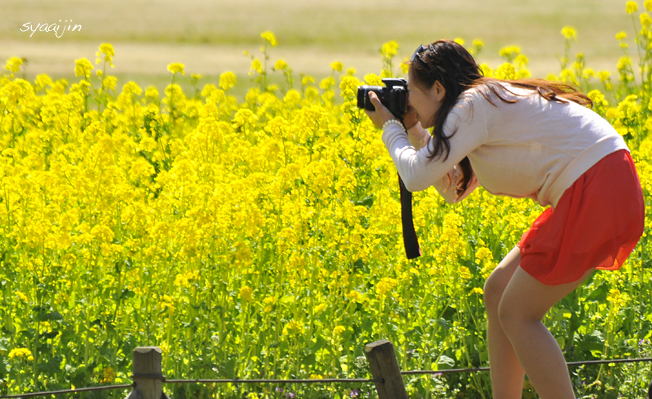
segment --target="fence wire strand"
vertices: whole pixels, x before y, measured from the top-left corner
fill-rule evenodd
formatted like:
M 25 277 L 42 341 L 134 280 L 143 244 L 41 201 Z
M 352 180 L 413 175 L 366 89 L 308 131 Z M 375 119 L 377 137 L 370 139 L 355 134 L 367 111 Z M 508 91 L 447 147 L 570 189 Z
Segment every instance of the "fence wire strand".
M 482 367 L 480 368 L 454 369 L 432 370 L 424 370 L 402 371 L 401 374 L 404 375 L 437 374 L 450 374 L 454 373 L 477 372 L 489 371 L 490 367 Z M 613 359 L 599 360 L 585 361 L 567 362 L 567 366 L 594 365 L 600 364 L 623 363 L 648 362 L 652 361 L 652 358 L 638 358 L 634 359 Z
M 381 382 L 380 380 L 372 379 L 295 379 L 290 379 L 286 380 L 276 379 L 248 379 L 246 380 L 236 379 L 177 379 L 175 380 L 164 380 L 164 383 L 172 384 L 193 383 L 211 384 L 230 383 L 234 384 L 253 383 L 276 383 L 281 384 L 300 383 L 304 384 L 317 383 L 367 383 Z
M 168 380 L 164 379 L 163 382 L 169 384 L 182 384 L 186 383 L 209 384 L 215 384 L 228 383 L 235 384 L 258 383 L 287 384 L 298 383 L 302 384 L 319 383 L 377 383 L 383 381 L 376 379 L 267 379 L 249 379 L 245 380 L 237 379 L 178 379 Z M 96 391 L 126 389 L 135 387 L 134 383 L 131 384 L 93 387 L 54 391 L 26 393 L 22 394 L 0 396 L 0 399 L 26 398 L 31 397 L 77 393 Z M 402 371 L 400 375 L 441 374 L 446 374 L 472 372 L 480 372 L 489 371 L 490 367 L 483 367 L 479 368 L 455 369 L 433 370 L 422 370 Z M 624 359 L 612 359 L 585 361 L 567 362 L 567 366 L 593 365 L 600 364 L 645 362 L 652 362 L 652 357 L 648 358 Z
M 136 385 L 132 383 L 132 384 L 93 387 L 54 391 L 28 393 L 12 395 L 0 396 L 0 399 L 19 398 L 35 397 L 40 396 L 57 395 L 71 393 L 76 393 L 96 391 L 109 390 L 116 390 L 123 389 L 132 388 Z

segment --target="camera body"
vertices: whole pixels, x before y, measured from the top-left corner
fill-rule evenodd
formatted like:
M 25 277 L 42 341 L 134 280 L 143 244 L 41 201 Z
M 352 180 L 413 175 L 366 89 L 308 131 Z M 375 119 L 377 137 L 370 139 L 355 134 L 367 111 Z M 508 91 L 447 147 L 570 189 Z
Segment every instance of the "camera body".
M 407 81 L 402 78 L 384 78 L 382 80 L 385 86 L 377 86 L 363 85 L 358 87 L 357 100 L 357 106 L 360 108 L 373 111 L 375 109 L 369 98 L 369 93 L 373 91 L 378 97 L 382 104 L 390 110 L 397 118 L 401 118 L 406 112 L 408 90 L 407 89 Z

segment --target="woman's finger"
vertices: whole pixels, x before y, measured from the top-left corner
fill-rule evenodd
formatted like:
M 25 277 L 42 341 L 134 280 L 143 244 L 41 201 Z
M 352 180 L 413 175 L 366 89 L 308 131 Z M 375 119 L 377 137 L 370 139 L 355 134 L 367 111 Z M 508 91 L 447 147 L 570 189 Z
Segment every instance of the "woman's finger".
M 369 91 L 369 99 L 374 106 L 377 112 L 378 110 L 378 106 L 382 105 L 382 104 L 378 98 L 378 97 L 375 92 L 371 91 L 370 93 Z

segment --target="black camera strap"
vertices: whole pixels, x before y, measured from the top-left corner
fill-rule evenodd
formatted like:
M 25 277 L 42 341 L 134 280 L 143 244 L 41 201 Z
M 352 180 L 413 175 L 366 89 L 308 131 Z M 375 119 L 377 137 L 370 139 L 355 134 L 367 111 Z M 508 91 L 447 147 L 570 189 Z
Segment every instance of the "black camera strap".
M 403 236 L 405 251 L 408 259 L 413 259 L 421 256 L 421 252 L 413 222 L 412 203 L 412 194 L 406 187 L 399 174 L 399 185 L 401 208 L 401 213 Z M 406 131 L 402 116 L 398 118 L 403 127 Z
M 404 245 L 406 253 L 408 259 L 413 259 L 421 256 L 421 252 L 416 233 L 413 222 L 412 205 L 412 194 L 406 187 L 399 174 L 400 202 L 401 200 L 401 213 Z

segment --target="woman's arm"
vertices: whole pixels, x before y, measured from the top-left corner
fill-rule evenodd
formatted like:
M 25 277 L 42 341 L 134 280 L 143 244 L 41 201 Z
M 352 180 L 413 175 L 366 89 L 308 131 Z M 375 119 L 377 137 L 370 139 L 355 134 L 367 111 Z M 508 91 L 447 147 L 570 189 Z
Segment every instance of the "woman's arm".
M 449 186 L 450 181 L 457 182 L 455 168 L 467 155 L 486 142 L 487 138 L 487 117 L 485 113 L 486 101 L 477 102 L 468 97 L 459 101 L 446 119 L 444 130 L 449 136 L 450 152 L 441 154 L 431 160 L 431 149 L 426 145 L 418 150 L 412 142 L 416 144 L 426 143 L 426 131 L 422 128 L 409 127 L 414 133 L 412 140 L 402 126 L 395 124 L 388 124 L 383 129 L 382 139 L 407 189 L 412 192 L 424 190 L 431 186 L 435 186 L 442 195 L 451 203 L 463 198 L 473 190 L 468 190 L 457 200 L 453 184 Z M 370 118 L 378 128 L 382 127 L 384 122 L 395 117 L 380 102 L 371 92 L 370 97 L 376 108 L 376 112 L 366 111 Z M 471 181 L 469 187 L 474 187 Z
M 459 165 L 455 165 L 440 181 L 434 183 L 433 185 L 438 192 L 444 199 L 447 203 L 454 204 L 464 199 L 479 186 L 477 179 L 473 173 L 465 192 L 458 198 L 455 187 L 458 180 L 461 178 Z M 416 150 L 418 151 L 427 146 L 431 138 L 429 131 L 423 128 L 418 121 L 413 127 L 407 130 L 409 140 Z
M 428 130 L 423 128 L 418 121 L 413 127 L 407 130 L 408 136 L 409 141 L 414 147 L 417 151 L 427 146 L 431 136 Z
M 474 173 L 471 178 L 465 192 L 458 197 L 455 186 L 457 182 L 461 177 L 460 167 L 456 165 L 440 181 L 434 183 L 433 186 L 444 199 L 447 203 L 452 204 L 462 201 L 465 198 L 479 186 L 479 183 Z
M 484 132 L 464 131 L 457 131 L 451 139 L 451 150 L 447 157 L 441 156 L 431 159 L 431 146 L 427 146 L 418 150 L 413 146 L 403 128 L 395 124 L 391 124 L 384 128 L 382 138 L 407 189 L 412 192 L 424 190 L 433 185 L 452 202 L 453 198 L 448 196 L 448 191 L 454 197 L 454 183 L 460 175 L 454 172 L 455 168 L 465 157 L 482 143 Z M 449 180 L 453 182 L 450 190 L 446 190 Z M 467 134 L 466 140 L 457 140 Z

